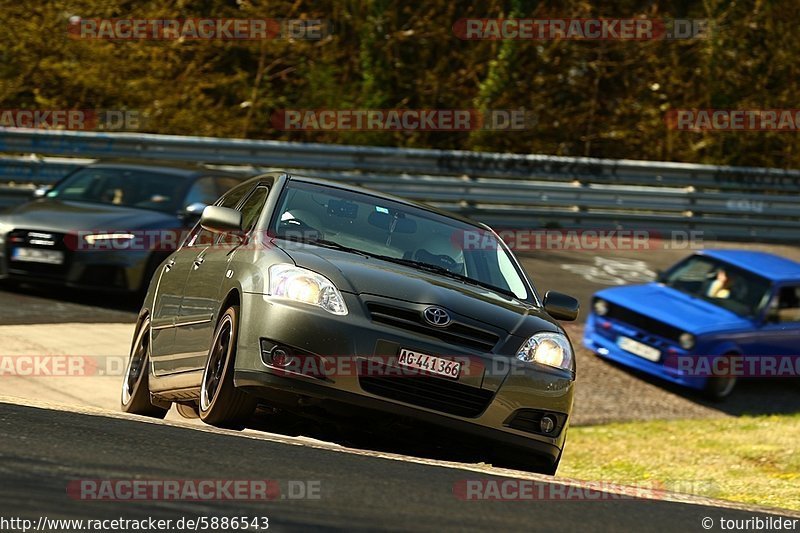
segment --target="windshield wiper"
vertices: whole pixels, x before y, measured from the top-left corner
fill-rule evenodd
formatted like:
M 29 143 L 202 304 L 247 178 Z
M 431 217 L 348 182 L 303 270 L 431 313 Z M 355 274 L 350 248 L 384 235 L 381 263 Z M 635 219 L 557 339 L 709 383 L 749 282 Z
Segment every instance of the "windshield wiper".
M 516 298 L 516 295 L 511 291 L 452 271 L 444 267 L 425 262 L 410 259 L 396 258 L 390 256 L 378 255 L 373 255 L 373 257 L 388 261 L 413 267 L 422 270 L 439 274 L 470 284 L 482 287 L 491 290 Z
M 372 256 L 373 255 L 361 250 L 343 245 L 337 242 L 324 239 L 311 239 L 290 234 L 284 235 L 279 234 L 277 237 L 290 241 L 316 245 L 323 247 L 356 254 L 366 257 Z

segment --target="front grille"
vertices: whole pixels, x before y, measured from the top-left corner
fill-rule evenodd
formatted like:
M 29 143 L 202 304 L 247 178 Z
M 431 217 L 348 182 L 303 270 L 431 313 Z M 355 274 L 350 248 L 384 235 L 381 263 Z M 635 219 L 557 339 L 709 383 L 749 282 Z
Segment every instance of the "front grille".
M 435 377 L 412 375 L 397 375 L 390 371 L 382 372 L 386 367 L 381 365 L 369 364 L 365 361 L 359 366 L 359 383 L 364 391 L 386 398 L 462 417 L 473 418 L 481 414 L 491 402 L 494 392 Z
M 491 352 L 499 340 L 499 336 L 491 332 L 456 321 L 451 322 L 447 327 L 439 328 L 428 325 L 423 319 L 420 311 L 372 302 L 368 302 L 367 306 L 373 321 L 438 339 L 448 343 L 481 351 L 485 353 Z
M 610 318 L 633 326 L 645 332 L 655 334 L 678 343 L 679 338 L 684 332 L 683 330 L 616 304 L 608 303 L 608 313 L 602 318 Z
M 65 241 L 65 235 L 61 233 L 49 232 L 38 230 L 15 229 L 6 235 L 6 251 L 7 265 L 10 272 L 38 276 L 59 278 L 65 276 L 69 267 L 70 250 Z M 29 248 L 60 251 L 64 253 L 64 262 L 59 265 L 21 261 L 12 261 L 11 254 L 13 248 Z

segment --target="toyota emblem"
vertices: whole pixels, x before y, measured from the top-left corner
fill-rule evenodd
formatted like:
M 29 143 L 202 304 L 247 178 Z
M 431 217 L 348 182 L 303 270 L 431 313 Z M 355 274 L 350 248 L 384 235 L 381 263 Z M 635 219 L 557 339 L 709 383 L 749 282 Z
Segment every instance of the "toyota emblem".
M 430 324 L 437 327 L 443 327 L 448 325 L 451 320 L 449 313 L 443 308 L 435 306 L 431 306 L 424 310 L 423 315 L 426 321 Z

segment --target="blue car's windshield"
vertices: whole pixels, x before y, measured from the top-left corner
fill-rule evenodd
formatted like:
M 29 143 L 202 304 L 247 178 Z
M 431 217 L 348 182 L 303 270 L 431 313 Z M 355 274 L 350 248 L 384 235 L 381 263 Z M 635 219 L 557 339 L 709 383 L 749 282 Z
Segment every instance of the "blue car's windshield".
M 698 255 L 689 258 L 675 266 L 661 278 L 661 282 L 670 287 L 695 297 L 700 298 L 742 316 L 752 316 L 757 313 L 768 297 L 770 285 L 769 280 L 710 257 Z
M 270 229 L 272 235 L 298 240 L 311 241 L 361 252 L 424 270 L 432 270 L 448 276 L 455 277 L 524 299 L 532 298 L 510 252 L 490 231 L 413 206 L 343 189 L 301 182 L 290 182 L 285 189 Z

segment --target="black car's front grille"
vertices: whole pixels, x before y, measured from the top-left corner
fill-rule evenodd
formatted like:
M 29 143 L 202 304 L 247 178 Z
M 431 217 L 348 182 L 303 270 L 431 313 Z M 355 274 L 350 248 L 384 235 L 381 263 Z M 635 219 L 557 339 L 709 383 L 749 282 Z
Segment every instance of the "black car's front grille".
M 448 343 L 469 348 L 487 353 L 492 351 L 499 340 L 499 336 L 491 332 L 462 323 L 454 321 L 445 327 L 434 327 L 429 325 L 424 321 L 420 312 L 416 310 L 387 305 L 375 302 L 368 302 L 367 306 L 373 321 L 442 340 Z
M 437 377 L 414 375 L 399 375 L 376 367 L 374 362 L 368 364 L 365 360 L 359 368 L 359 383 L 364 391 L 386 398 L 462 417 L 474 418 L 481 414 L 491 402 L 494 392 Z
M 65 235 L 61 233 L 49 232 L 38 230 L 15 229 L 6 235 L 5 251 L 8 268 L 10 272 L 38 276 L 59 278 L 65 276 L 69 267 L 70 250 L 65 241 Z M 60 264 L 52 264 L 12 260 L 12 251 L 17 248 L 22 248 L 58 251 L 64 253 L 64 261 Z
M 633 326 L 645 332 L 654 334 L 677 342 L 684 331 L 680 329 L 665 323 L 616 304 L 608 303 L 608 311 L 604 318 L 610 318 Z

